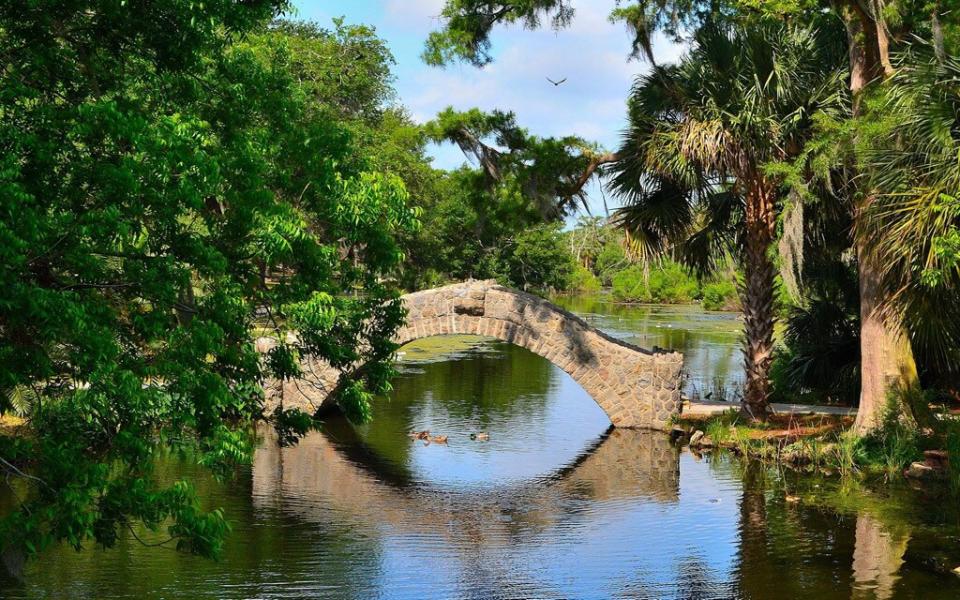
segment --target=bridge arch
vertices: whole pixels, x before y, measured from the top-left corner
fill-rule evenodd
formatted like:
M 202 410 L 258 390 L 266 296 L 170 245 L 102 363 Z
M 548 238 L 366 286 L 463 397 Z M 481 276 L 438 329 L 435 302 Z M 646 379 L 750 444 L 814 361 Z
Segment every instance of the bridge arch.
M 579 317 L 540 297 L 499 285 L 494 279 L 460 283 L 404 295 L 402 300 L 408 312 L 405 326 L 398 331 L 395 341 L 401 345 L 426 337 L 459 334 L 487 336 L 523 347 L 545 358 L 569 374 L 599 404 L 615 427 L 665 429 L 671 417 L 679 413 L 681 404 L 680 387 L 682 355 L 676 352 L 647 350 L 612 337 L 592 327 Z M 303 367 L 305 379 L 284 382 L 268 381 L 265 386 L 268 409 L 282 402 L 285 407 L 297 407 L 310 412 L 318 410 L 328 401 L 340 378 L 340 372 L 320 361 L 307 360 Z M 264 339 L 257 342 L 264 351 L 271 343 Z

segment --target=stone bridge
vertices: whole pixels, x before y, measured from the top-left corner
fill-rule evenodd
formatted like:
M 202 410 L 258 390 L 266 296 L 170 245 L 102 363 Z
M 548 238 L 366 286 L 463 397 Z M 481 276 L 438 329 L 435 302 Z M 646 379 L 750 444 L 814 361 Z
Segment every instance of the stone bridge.
M 491 337 L 523 347 L 545 358 L 569 374 L 599 404 L 615 427 L 665 429 L 671 417 L 678 414 L 681 406 L 680 381 L 683 357 L 678 352 L 643 349 L 612 337 L 590 326 L 582 319 L 542 298 L 499 285 L 493 280 L 471 281 L 405 295 L 402 300 L 408 312 L 406 326 L 399 330 L 395 341 L 401 345 L 426 337 L 459 334 L 468 334 Z M 265 388 L 268 410 L 280 405 L 313 413 L 329 402 L 341 376 L 340 372 L 321 361 L 307 359 L 302 366 L 305 378 L 286 382 L 266 381 Z M 257 341 L 260 351 L 266 351 L 273 341 L 263 338 Z

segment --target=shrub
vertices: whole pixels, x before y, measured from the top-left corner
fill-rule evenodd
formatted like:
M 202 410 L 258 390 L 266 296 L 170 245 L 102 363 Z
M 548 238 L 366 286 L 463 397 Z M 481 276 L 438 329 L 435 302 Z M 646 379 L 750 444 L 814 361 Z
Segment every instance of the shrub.
M 597 292 L 601 290 L 601 281 L 588 269 L 581 266 L 577 266 L 570 277 L 568 288 L 569 291 L 585 292 Z
M 658 267 L 651 269 L 646 282 L 643 266 L 636 264 L 615 274 L 612 279 L 612 294 L 615 299 L 628 302 L 643 302 L 676 303 L 691 302 L 699 296 L 699 284 L 679 263 L 669 261 Z
M 910 462 L 922 458 L 919 434 L 916 426 L 902 418 L 900 409 L 901 403 L 899 397 L 905 405 L 912 405 L 917 398 L 903 397 L 904 394 L 922 395 L 922 392 L 909 391 L 891 392 L 882 417 L 881 425 L 860 440 L 865 462 L 871 465 L 878 466 L 885 470 L 888 475 L 893 475 L 903 470 Z
M 790 310 L 784 333 L 784 346 L 775 356 L 772 376 L 775 394 L 786 397 L 800 398 L 804 396 L 815 402 L 855 404 L 859 396 L 860 382 L 860 361 L 859 320 L 844 307 L 827 300 L 811 299 L 805 307 L 795 307 Z
M 644 275 L 642 266 L 638 265 L 633 265 L 625 269 L 616 273 L 612 277 L 612 294 L 613 298 L 620 301 L 633 302 L 646 302 L 650 301 L 650 295 L 644 280 Z
M 682 303 L 694 301 L 700 294 L 700 287 L 696 279 L 683 267 L 678 263 L 670 261 L 665 263 L 658 269 L 653 270 L 650 274 L 649 285 L 650 296 L 654 302 L 667 303 Z
M 718 281 L 704 285 L 702 292 L 702 305 L 705 310 L 740 310 L 739 298 L 735 284 L 730 281 Z

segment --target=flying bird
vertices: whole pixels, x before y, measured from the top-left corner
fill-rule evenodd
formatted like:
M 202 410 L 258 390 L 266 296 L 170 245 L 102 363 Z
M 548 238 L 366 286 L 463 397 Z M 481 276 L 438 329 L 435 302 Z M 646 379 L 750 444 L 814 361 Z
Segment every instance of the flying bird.
M 547 80 L 555 86 L 558 86 L 562 84 L 567 81 L 566 77 L 558 81 L 553 81 L 550 77 L 546 77 Z

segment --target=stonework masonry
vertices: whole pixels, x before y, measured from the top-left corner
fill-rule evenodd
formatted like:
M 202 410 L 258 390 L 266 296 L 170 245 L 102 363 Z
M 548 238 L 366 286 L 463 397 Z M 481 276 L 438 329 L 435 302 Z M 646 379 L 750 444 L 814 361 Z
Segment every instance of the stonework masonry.
M 395 341 L 401 345 L 430 336 L 465 334 L 493 337 L 525 348 L 545 358 L 572 376 L 605 412 L 615 427 L 666 429 L 671 417 L 678 415 L 681 407 L 680 383 L 683 359 L 680 353 L 669 351 L 650 351 L 611 337 L 590 326 L 582 319 L 542 298 L 499 285 L 494 279 L 460 283 L 405 295 L 402 299 L 408 313 L 405 327 L 399 330 Z M 268 411 L 279 405 L 314 413 L 330 400 L 342 373 L 321 361 L 307 358 L 302 365 L 304 378 L 283 382 L 268 379 L 264 384 Z M 262 338 L 257 341 L 258 349 L 264 353 L 274 344 L 272 339 Z

